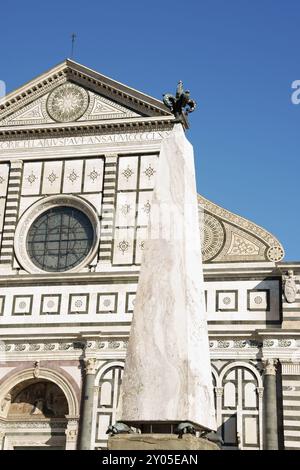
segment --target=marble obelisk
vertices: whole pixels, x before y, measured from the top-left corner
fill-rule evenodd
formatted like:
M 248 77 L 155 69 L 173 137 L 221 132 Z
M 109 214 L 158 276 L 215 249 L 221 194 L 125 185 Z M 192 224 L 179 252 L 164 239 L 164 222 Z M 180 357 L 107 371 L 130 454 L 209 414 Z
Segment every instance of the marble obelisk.
M 216 430 L 209 346 L 205 306 L 201 249 L 193 148 L 186 138 L 181 124 L 175 124 L 170 136 L 162 142 L 148 228 L 148 238 L 145 242 L 143 259 L 141 267 L 123 380 L 118 420 L 137 427 L 143 423 L 177 423 L 185 421 L 193 423 L 196 428 Z

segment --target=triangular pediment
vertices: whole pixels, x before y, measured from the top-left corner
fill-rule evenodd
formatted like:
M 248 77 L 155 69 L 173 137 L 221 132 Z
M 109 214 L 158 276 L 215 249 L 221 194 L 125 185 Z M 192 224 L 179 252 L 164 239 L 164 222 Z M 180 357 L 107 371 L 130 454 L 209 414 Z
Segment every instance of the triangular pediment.
M 66 82 L 35 101 L 13 113 L 0 122 L 0 126 L 15 126 L 45 124 L 49 124 L 59 122 L 75 122 L 77 121 L 84 122 L 115 119 L 122 119 L 139 117 L 139 114 L 111 100 L 76 85 L 70 82 Z M 78 91 L 79 99 L 82 97 L 82 103 L 76 103 L 76 96 L 74 96 L 74 108 L 72 111 L 72 103 L 69 104 L 70 111 L 67 116 L 63 116 L 64 106 L 63 100 L 65 99 L 67 107 L 68 106 L 68 96 L 63 96 L 67 91 L 69 87 L 69 90 Z M 82 108 L 78 110 L 76 116 L 76 110 L 81 104 Z M 51 97 L 56 93 L 56 100 Z M 70 101 L 73 96 L 69 96 Z M 60 98 L 61 102 L 57 102 Z M 58 97 L 61 93 L 61 98 Z
M 271 234 L 260 226 L 213 203 L 202 196 L 198 195 L 199 219 L 205 223 L 200 223 L 200 227 L 205 227 L 201 235 L 202 241 L 202 252 L 204 262 L 209 263 L 248 262 L 279 262 L 284 256 L 284 249 L 278 240 Z
M 69 122 L 85 122 L 118 119 L 147 118 L 171 116 L 170 112 L 162 102 L 72 61 L 66 61 L 8 95 L 0 101 L 0 127 L 27 126 Z

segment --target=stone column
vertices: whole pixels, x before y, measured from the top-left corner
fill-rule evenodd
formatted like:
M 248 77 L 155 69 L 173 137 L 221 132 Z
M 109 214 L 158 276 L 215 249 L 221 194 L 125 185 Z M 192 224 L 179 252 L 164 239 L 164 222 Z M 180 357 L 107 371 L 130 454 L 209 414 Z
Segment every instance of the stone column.
M 264 414 L 264 450 L 278 450 L 278 429 L 277 406 L 276 373 L 276 369 L 277 359 L 269 358 L 264 363 Z
M 95 376 L 97 369 L 97 362 L 95 358 L 85 358 L 85 380 L 83 390 L 83 401 L 81 421 L 80 437 L 79 450 L 90 450 L 91 446 L 92 425 L 93 413 L 94 392 L 94 388 Z

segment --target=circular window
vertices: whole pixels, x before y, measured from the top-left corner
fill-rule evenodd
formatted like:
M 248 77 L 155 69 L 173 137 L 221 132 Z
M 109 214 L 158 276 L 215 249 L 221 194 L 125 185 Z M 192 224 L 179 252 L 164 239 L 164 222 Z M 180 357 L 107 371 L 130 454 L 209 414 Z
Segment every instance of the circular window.
M 40 215 L 33 223 L 28 231 L 26 243 L 29 256 L 33 263 L 39 268 L 45 271 L 50 271 L 59 272 L 68 270 L 73 268 L 83 261 L 89 253 L 93 245 L 94 235 L 92 224 L 86 215 L 78 209 L 71 207 L 54 207 Z
M 15 254 L 20 266 L 30 273 L 61 272 L 78 272 L 96 262 L 100 230 L 99 217 L 94 207 L 88 202 L 78 196 L 68 195 L 58 195 L 45 198 L 36 202 L 26 210 L 20 219 L 16 228 L 14 243 Z

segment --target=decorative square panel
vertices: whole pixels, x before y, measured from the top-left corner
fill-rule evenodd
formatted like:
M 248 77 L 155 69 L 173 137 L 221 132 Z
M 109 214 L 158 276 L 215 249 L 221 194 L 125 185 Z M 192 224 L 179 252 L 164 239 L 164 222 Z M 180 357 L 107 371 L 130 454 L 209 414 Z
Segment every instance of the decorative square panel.
M 0 315 L 3 315 L 4 311 L 5 297 L 6 296 L 0 296 Z
M 156 175 L 157 174 L 158 156 L 156 155 L 145 155 L 141 156 L 140 171 L 139 189 L 152 189 L 154 186 Z
M 106 314 L 113 313 L 117 313 L 117 302 L 118 294 L 116 293 L 99 293 L 97 297 L 97 309 L 96 313 L 108 313 Z
M 13 300 L 12 315 L 31 315 L 32 311 L 33 297 L 33 295 L 24 295 L 26 296 L 14 295 Z
M 70 294 L 69 297 L 69 306 L 68 313 L 71 314 L 86 314 L 88 313 L 89 301 L 89 294 L 84 293 L 82 294 Z
M 118 164 L 118 190 L 133 190 L 137 189 L 138 164 L 138 157 L 132 156 L 134 157 L 119 157 Z
M 97 192 L 102 191 L 103 179 L 103 159 L 98 158 L 96 159 L 87 159 L 85 160 L 84 183 L 84 187 L 83 185 L 84 192 Z
M 248 310 L 253 311 L 269 311 L 270 309 L 270 291 L 268 290 L 260 289 L 256 289 L 254 290 L 248 290 L 247 293 L 247 306 Z
M 135 244 L 134 233 L 135 233 L 133 228 L 115 228 L 114 234 L 113 247 L 113 265 L 117 266 L 118 265 L 132 265 L 133 261 L 134 246 Z
M 134 309 L 136 294 L 136 292 L 127 292 L 126 295 L 125 309 L 125 313 L 133 313 Z
M 145 240 L 147 240 L 148 235 L 148 231 L 146 227 L 140 227 L 142 228 L 137 228 L 136 233 L 135 254 L 135 261 L 134 259 L 135 264 L 141 264 L 145 247 Z
M 236 291 L 216 291 L 216 311 L 237 311 L 238 309 L 238 292 Z
M 83 164 L 83 160 L 66 160 L 64 163 L 64 168 L 63 191 L 65 193 L 77 193 L 82 192 L 82 182 Z
M 41 180 L 42 162 L 28 162 L 24 163 L 22 183 L 22 195 L 38 195 L 40 192 Z
M 117 202 L 116 209 L 115 224 L 117 227 L 121 227 L 134 226 L 136 222 L 136 192 L 121 192 L 117 194 Z
M 56 194 L 61 192 L 62 165 L 62 161 L 49 161 L 44 163 L 43 172 L 42 194 Z
M 59 314 L 60 312 L 61 298 L 61 294 L 48 294 L 46 295 L 42 295 L 41 298 L 41 305 L 40 314 Z
M 149 221 L 149 218 L 151 210 L 152 195 L 153 195 L 152 191 L 140 191 L 139 193 L 138 206 L 138 210 L 137 225 L 140 226 L 147 226 Z

